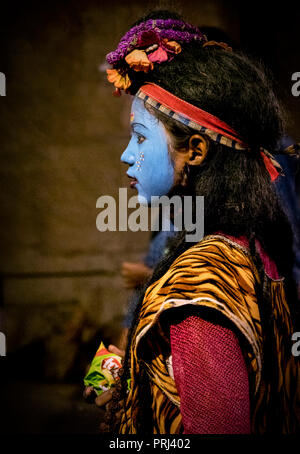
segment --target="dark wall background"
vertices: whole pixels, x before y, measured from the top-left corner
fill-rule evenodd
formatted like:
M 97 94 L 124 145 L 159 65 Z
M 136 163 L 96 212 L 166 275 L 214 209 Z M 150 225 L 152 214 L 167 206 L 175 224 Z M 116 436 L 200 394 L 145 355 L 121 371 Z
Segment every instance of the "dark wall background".
M 160 3 L 135 1 L 53 1 L 48 3 L 35 1 L 1 3 L 0 71 L 6 74 L 7 96 L 0 98 L 1 176 L 1 276 L 2 286 L 0 331 L 6 332 L 8 353 L 22 359 L 27 365 L 23 372 L 37 371 L 42 379 L 67 379 L 84 344 L 92 351 L 97 333 L 107 341 L 116 340 L 129 293 L 124 290 L 119 272 L 122 260 L 140 260 L 150 238 L 147 233 L 117 232 L 100 233 L 96 229 L 96 200 L 102 194 L 118 195 L 118 187 L 127 187 L 125 168 L 118 160 L 128 140 L 128 117 L 130 101 L 125 95 L 120 100 L 111 96 L 112 89 L 99 65 L 104 63 L 106 53 L 114 49 L 119 39 L 138 16 Z M 296 140 L 300 140 L 300 99 L 291 95 L 291 74 L 300 70 L 299 53 L 299 12 L 294 3 L 269 3 L 210 0 L 194 1 L 187 0 L 161 3 L 184 14 L 187 20 L 199 25 L 220 27 L 229 35 L 232 41 L 266 63 L 272 71 L 281 98 L 290 114 L 286 131 Z

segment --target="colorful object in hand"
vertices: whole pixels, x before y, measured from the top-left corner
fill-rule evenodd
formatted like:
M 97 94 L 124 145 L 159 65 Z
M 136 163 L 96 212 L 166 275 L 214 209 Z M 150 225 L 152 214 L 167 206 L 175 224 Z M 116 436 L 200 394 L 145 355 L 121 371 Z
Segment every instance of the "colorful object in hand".
M 116 354 L 112 353 L 107 350 L 102 341 L 92 362 L 89 370 L 87 374 L 84 379 L 85 386 L 92 386 L 97 394 L 97 395 L 101 395 L 105 391 L 114 386 L 116 381 L 119 379 L 118 374 L 119 371 L 122 366 L 121 362 L 122 358 Z

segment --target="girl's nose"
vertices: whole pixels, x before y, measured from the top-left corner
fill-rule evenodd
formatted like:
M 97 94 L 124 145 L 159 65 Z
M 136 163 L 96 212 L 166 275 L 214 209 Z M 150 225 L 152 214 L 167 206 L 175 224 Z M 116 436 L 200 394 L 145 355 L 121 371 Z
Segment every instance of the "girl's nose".
M 121 156 L 121 161 L 127 164 L 132 165 L 135 163 L 135 156 L 133 152 L 131 151 L 129 145 L 125 150 Z

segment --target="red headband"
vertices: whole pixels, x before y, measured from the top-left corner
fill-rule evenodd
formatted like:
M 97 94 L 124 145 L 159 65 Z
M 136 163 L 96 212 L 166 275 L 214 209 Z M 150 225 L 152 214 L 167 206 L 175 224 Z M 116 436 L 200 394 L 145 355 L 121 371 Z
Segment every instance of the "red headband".
M 137 96 L 143 98 L 155 108 L 164 112 L 176 119 L 177 116 L 181 117 L 179 121 L 184 122 L 187 126 L 195 127 L 195 124 L 201 127 L 202 131 L 207 130 L 209 136 L 210 131 L 216 134 L 213 135 L 221 135 L 233 141 L 233 148 L 247 149 L 247 145 L 242 140 L 236 131 L 223 121 L 211 114 L 179 98 L 157 85 L 153 84 L 142 85 Z M 153 105 L 153 101 L 156 101 L 157 105 Z M 148 95 L 149 99 L 145 99 Z
M 179 98 L 157 85 L 149 83 L 140 88 L 136 96 L 141 99 L 154 108 L 160 111 L 170 117 L 208 136 L 214 141 L 222 144 L 237 150 L 241 150 L 250 151 L 249 147 L 242 140 L 236 131 L 223 121 L 211 114 Z M 280 172 L 280 166 L 274 158 L 268 151 L 261 148 L 261 153 L 264 163 L 272 181 L 276 180 Z

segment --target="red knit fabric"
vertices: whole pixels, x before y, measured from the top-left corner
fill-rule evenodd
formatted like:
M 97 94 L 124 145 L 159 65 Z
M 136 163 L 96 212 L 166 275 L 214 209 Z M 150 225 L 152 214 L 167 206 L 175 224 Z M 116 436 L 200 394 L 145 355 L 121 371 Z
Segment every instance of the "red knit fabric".
M 274 261 L 270 259 L 270 258 L 264 250 L 258 240 L 256 240 L 256 245 L 257 247 L 263 263 L 265 271 L 271 279 L 280 279 L 279 273 L 278 272 L 277 267 Z M 218 234 L 222 235 L 227 238 L 239 244 L 248 248 L 249 246 L 249 241 L 246 236 L 234 237 L 230 235 L 222 233 L 223 232 L 215 232 Z
M 181 404 L 180 408 L 185 434 L 227 434 L 250 433 L 250 409 L 248 376 L 245 362 L 236 336 L 232 331 L 219 325 L 211 323 L 197 316 L 191 315 L 180 322 L 171 325 L 170 332 L 172 360 L 175 382 L 180 396 Z

